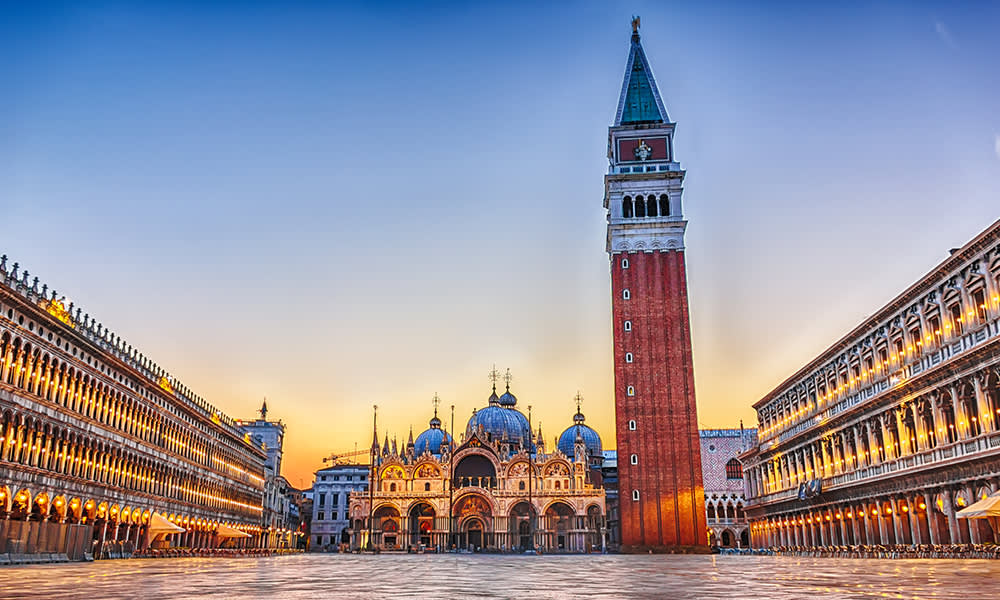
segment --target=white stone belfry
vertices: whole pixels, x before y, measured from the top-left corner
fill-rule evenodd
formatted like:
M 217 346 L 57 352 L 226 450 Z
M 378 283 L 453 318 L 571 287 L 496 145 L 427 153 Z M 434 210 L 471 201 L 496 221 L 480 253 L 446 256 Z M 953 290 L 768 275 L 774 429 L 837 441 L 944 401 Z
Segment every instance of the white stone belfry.
M 673 140 L 676 123 L 670 122 L 640 42 L 638 33 L 634 32 L 614 124 L 609 129 L 609 171 L 605 178 L 604 207 L 608 210 L 607 250 L 610 254 L 641 251 L 666 251 L 683 249 L 686 224 L 682 209 L 682 186 L 685 173 L 673 156 Z

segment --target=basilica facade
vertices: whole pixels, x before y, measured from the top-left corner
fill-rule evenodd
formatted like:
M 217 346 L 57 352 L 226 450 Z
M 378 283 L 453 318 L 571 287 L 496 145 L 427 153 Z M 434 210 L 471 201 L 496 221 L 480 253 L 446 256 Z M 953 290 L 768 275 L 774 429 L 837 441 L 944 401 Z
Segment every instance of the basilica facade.
M 381 445 L 373 439 L 372 485 L 368 491 L 350 494 L 351 540 L 352 548 L 378 548 L 382 550 L 451 549 L 502 552 L 534 550 L 542 552 L 585 552 L 606 550 L 605 495 L 601 484 L 600 465 L 603 459 L 599 435 L 586 424 L 580 409 L 551 452 L 546 451 L 541 432 L 533 432 L 527 417 L 516 408 L 517 398 L 508 390 L 498 397 L 494 388 L 486 407 L 473 413 L 460 440 L 456 440 L 444 430 L 436 411 L 427 430 L 401 447 L 386 438 Z

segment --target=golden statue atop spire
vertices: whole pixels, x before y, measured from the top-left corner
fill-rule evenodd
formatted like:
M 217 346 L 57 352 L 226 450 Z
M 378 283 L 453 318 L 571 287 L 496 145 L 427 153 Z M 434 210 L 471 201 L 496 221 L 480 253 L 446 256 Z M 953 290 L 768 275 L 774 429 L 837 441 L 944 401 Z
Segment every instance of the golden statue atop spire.
M 633 34 L 638 34 L 638 30 L 640 26 L 640 17 L 638 16 L 633 16 L 632 19 L 631 23 L 633 30 Z

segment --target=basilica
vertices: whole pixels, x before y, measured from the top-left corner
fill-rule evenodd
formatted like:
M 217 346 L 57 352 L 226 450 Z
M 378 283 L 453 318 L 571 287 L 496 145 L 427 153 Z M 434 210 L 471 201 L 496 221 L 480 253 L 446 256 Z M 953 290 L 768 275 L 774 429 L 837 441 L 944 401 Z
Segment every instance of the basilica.
M 601 479 L 602 448 L 599 434 L 587 425 L 579 407 L 571 425 L 562 433 L 552 451 L 547 453 L 540 430 L 533 432 L 529 419 L 517 407 L 517 399 L 508 387 L 499 397 L 495 385 L 486 406 L 473 412 L 459 441 L 443 429 L 436 407 L 428 429 L 413 439 L 412 430 L 404 448 L 387 439 L 380 445 L 374 437 L 370 489 L 350 494 L 351 547 L 417 551 L 455 549 L 472 551 L 513 552 L 532 550 L 542 552 L 584 552 L 605 550 L 607 544 L 605 491 Z

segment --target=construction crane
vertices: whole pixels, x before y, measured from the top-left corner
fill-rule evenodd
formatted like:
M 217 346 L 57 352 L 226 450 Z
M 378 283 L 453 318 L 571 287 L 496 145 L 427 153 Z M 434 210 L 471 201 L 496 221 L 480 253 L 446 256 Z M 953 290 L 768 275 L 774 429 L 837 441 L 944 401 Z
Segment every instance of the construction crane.
M 359 450 L 355 450 L 350 452 L 339 452 L 333 453 L 322 459 L 323 463 L 332 463 L 335 465 L 339 465 L 348 464 L 352 458 L 370 454 L 370 450 Z

